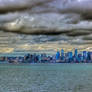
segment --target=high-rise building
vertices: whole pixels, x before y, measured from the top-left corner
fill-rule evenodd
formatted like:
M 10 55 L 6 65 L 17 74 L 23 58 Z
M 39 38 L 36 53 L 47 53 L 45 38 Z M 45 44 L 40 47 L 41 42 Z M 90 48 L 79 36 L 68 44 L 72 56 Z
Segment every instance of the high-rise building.
M 64 55 L 64 50 L 62 48 L 61 53 L 62 58 Z
M 68 62 L 72 62 L 73 58 L 72 52 L 68 52 Z
M 88 61 L 89 59 L 92 63 L 92 52 L 88 52 Z
M 78 60 L 79 62 L 83 62 L 83 58 L 82 54 L 78 54 Z
M 83 61 L 86 62 L 87 62 L 87 51 L 83 51 Z
M 70 58 L 74 57 L 73 56 L 72 52 L 70 52 L 68 53 L 69 57 Z
M 61 53 L 61 60 L 64 60 L 64 50 L 62 48 Z
M 61 52 L 57 51 L 56 56 L 56 60 L 59 60 L 60 58 L 60 53 Z
M 83 57 L 86 58 L 87 58 L 87 51 L 83 51 Z
M 78 51 L 79 50 L 75 49 L 74 54 L 75 57 L 78 57 Z
M 92 52 L 90 52 L 90 57 L 92 63 Z

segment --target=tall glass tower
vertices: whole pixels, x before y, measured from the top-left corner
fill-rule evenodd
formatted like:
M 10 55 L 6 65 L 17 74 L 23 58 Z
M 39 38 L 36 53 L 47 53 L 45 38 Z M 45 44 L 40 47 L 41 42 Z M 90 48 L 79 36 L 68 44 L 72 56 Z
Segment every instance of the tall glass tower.
M 65 50 L 61 49 L 61 60 L 64 60 L 64 51 Z
M 64 57 L 64 50 L 62 48 L 61 53 L 61 57 Z
M 57 51 L 56 56 L 56 60 L 59 60 L 60 58 L 60 53 L 61 52 Z
M 74 57 L 78 57 L 78 49 L 75 49 L 74 55 L 76 56 Z
M 83 51 L 83 59 L 87 59 L 87 51 Z

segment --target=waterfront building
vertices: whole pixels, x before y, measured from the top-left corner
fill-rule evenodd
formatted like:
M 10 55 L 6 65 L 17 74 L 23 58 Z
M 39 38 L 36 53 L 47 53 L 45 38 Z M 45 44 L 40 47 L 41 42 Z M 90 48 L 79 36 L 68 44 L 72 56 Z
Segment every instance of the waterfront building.
M 4 57 L 0 57 L 0 60 L 1 62 L 5 61 L 6 58 Z
M 69 59 L 70 58 L 74 57 L 73 56 L 72 52 L 68 52 Z
M 65 53 L 65 62 L 68 63 L 69 61 L 68 53 Z
M 41 55 L 38 55 L 38 63 L 41 63 Z
M 61 52 L 61 56 L 64 57 L 64 50 L 62 48 Z
M 92 52 L 88 52 L 88 58 L 89 62 L 92 62 Z
M 72 62 L 73 58 L 72 60 L 73 55 L 72 52 L 68 52 L 68 62 Z
M 87 60 L 87 51 L 83 51 L 83 62 L 85 62 L 86 64 Z
M 79 63 L 83 62 L 83 58 L 82 54 L 78 54 L 78 59 Z
M 52 57 L 52 62 L 50 63 L 56 63 L 56 56 L 54 54 Z
M 75 57 L 79 56 L 78 55 L 78 50 L 76 48 L 74 52 Z
M 83 51 L 83 57 L 84 59 L 87 58 L 87 51 Z
M 90 52 L 90 59 L 92 63 L 92 52 Z
M 74 62 L 78 63 L 79 62 L 78 59 L 78 49 L 75 49 L 74 52 L 74 59 L 75 61 Z
M 61 52 L 57 51 L 56 56 L 56 60 L 59 60 L 60 58 L 60 53 Z
M 62 48 L 61 53 L 61 59 L 63 62 L 65 58 L 64 57 L 64 50 Z
M 76 49 L 75 48 L 74 53 L 75 57 L 79 56 L 78 55 L 78 50 Z

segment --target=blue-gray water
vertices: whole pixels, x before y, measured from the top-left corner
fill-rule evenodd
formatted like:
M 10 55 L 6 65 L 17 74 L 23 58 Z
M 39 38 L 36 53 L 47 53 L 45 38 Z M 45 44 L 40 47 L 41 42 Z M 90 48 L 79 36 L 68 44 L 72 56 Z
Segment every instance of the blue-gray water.
M 39 64 L 21 65 L 14 65 L 4 64 L 0 64 L 0 92 L 92 92 L 92 64 Z

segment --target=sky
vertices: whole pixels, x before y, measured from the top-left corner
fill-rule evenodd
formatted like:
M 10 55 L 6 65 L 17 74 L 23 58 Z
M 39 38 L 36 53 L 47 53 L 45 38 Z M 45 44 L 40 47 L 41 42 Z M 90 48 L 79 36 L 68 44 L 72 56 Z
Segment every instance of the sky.
M 72 49 L 77 48 L 80 50 L 91 50 L 92 40 L 92 11 L 92 1 L 90 0 L 0 0 L 0 52 L 3 53 L 8 53 L 15 52 L 20 50 L 20 52 L 26 51 L 48 51 L 51 53 L 55 52 L 58 49 L 63 48 L 67 51 L 70 50 L 74 50 Z

